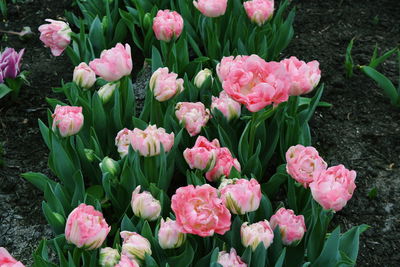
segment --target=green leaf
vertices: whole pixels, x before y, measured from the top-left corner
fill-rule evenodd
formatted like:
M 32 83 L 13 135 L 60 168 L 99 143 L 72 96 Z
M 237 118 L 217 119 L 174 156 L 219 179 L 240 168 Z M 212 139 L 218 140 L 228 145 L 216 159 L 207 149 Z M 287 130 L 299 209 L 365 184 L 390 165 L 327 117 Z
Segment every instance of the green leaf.
M 190 265 L 193 261 L 194 255 L 194 251 L 191 245 L 190 246 L 190 242 L 187 241 L 186 240 L 184 249 L 182 253 L 176 256 L 170 257 L 167 258 L 167 262 L 172 266 L 190 266 Z
M 11 89 L 3 83 L 1 83 L 0 86 L 0 99 L 7 95 L 8 93 L 12 92 L 12 89 Z
M 320 255 L 313 264 L 313 267 L 319 267 L 334 266 L 337 261 L 338 261 L 339 253 L 339 241 L 340 227 L 338 226 L 331 234 L 327 240 L 326 241 L 323 249 Z
M 86 193 L 92 196 L 96 199 L 101 200 L 104 196 L 104 191 L 102 186 L 100 185 L 94 185 L 86 189 Z
M 162 58 L 157 48 L 153 46 L 152 49 L 152 72 L 154 72 L 159 68 L 163 67 L 164 66 L 163 63 Z
M 354 66 L 353 59 L 351 53 L 354 41 L 355 38 L 352 38 L 348 46 L 347 47 L 345 57 L 345 64 L 346 74 L 348 78 L 352 77 L 353 73 Z
M 369 228 L 369 226 L 364 224 L 363 225 L 357 226 L 352 228 L 345 233 L 340 237 L 339 250 L 341 251 L 355 263 L 357 259 L 359 247 L 359 237 L 361 233 L 362 233 Z
M 278 259 L 275 264 L 275 267 L 282 267 L 284 263 L 285 259 L 286 252 L 286 248 L 284 248 L 281 253 Z
M 40 190 L 43 192 L 44 192 L 47 185 L 48 185 L 52 188 L 56 188 L 55 187 L 57 183 L 54 181 L 50 179 L 45 175 L 41 173 L 29 172 L 21 174 L 22 177 L 27 180 Z
M 106 42 L 105 40 L 103 27 L 101 22 L 98 16 L 96 16 L 96 17 L 93 21 L 90 27 L 89 34 L 89 38 L 95 50 L 96 50 L 96 54 L 99 55 L 105 48 L 106 50 Z

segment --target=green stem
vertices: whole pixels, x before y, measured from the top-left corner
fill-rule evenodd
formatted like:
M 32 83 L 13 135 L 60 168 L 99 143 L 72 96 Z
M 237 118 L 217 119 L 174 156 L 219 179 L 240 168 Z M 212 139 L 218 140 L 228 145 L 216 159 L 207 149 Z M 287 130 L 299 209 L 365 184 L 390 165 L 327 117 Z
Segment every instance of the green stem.
M 249 151 L 248 158 L 252 156 L 253 155 L 254 145 L 255 138 L 257 127 L 258 127 L 257 122 L 258 116 L 258 112 L 254 112 L 251 121 L 249 141 Z
M 76 247 L 73 252 L 73 261 L 75 265 L 76 266 L 80 266 L 80 262 L 81 254 L 82 253 L 81 249 Z

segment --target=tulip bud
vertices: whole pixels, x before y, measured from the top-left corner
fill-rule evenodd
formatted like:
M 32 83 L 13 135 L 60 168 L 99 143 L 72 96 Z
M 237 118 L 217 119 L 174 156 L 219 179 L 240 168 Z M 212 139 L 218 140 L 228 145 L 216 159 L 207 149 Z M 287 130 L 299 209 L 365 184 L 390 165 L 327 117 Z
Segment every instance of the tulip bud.
M 283 245 L 290 245 L 294 243 L 298 243 L 303 238 L 306 228 L 303 215 L 296 216 L 293 210 L 281 208 L 271 217 L 270 221 L 272 229 L 275 229 L 278 225 L 281 234 L 282 240 Z
M 169 71 L 167 67 L 163 68 L 160 68 L 155 71 L 151 77 L 149 85 L 150 89 L 153 93 L 157 101 L 161 102 L 166 101 L 170 99 L 177 94 L 178 94 L 184 90 L 183 83 L 184 83 L 183 79 L 179 78 L 177 74 Z
M 217 109 L 223 114 L 225 118 L 229 121 L 236 118 L 239 118 L 241 113 L 241 105 L 240 103 L 235 101 L 231 98 L 228 95 L 225 91 L 222 91 L 219 96 L 219 98 L 212 96 L 212 99 L 211 110 Z
M 82 62 L 76 67 L 75 68 L 73 74 L 73 82 L 74 82 L 80 87 L 86 89 L 88 89 L 92 87 L 96 81 L 96 75 L 94 71 L 84 62 Z
M 268 221 L 264 220 L 259 222 L 248 225 L 248 222 L 243 223 L 241 227 L 241 235 L 242 243 L 244 247 L 251 247 L 254 252 L 261 241 L 266 249 L 272 244 L 274 236 L 273 232 Z
M 135 260 L 144 260 L 146 254 L 150 255 L 152 254 L 150 242 L 145 238 L 138 234 L 134 232 L 122 231 L 120 234 L 123 239 L 122 250 L 122 254 L 128 256 L 130 259 Z
M 237 254 L 235 249 L 233 248 L 232 247 L 230 253 L 228 253 L 224 251 L 219 252 L 218 254 L 218 258 L 217 263 L 218 263 L 224 267 L 247 267 L 247 264 L 243 262 L 239 256 Z
M 99 165 L 103 173 L 104 173 L 108 172 L 114 176 L 116 176 L 119 174 L 120 170 L 120 168 L 119 163 L 111 158 L 107 157 L 105 157 Z
M 93 150 L 91 149 L 86 149 L 85 147 L 84 152 L 85 156 L 88 161 L 91 162 L 95 159 L 95 154 Z
M 146 31 L 151 27 L 152 23 L 152 18 L 150 13 L 146 13 L 144 16 L 143 21 L 143 26 Z
M 204 69 L 198 72 L 194 79 L 194 84 L 199 88 L 201 88 L 205 81 L 210 77 L 211 81 L 211 83 L 213 82 L 212 71 L 207 68 Z
M 274 0 L 251 0 L 253 1 L 248 1 L 243 3 L 243 5 L 247 14 L 251 21 L 255 23 L 259 26 L 261 26 L 272 16 L 274 9 Z
M 121 257 L 117 249 L 109 248 L 111 247 L 105 247 L 107 248 L 102 248 L 100 251 L 99 259 L 99 263 L 101 267 L 114 267 L 119 261 Z
M 177 39 L 181 34 L 183 29 L 184 23 L 183 19 L 180 14 L 175 11 L 165 10 L 159 10 L 156 16 L 153 20 L 153 25 L 152 27 L 154 32 L 157 39 L 162 41 L 169 42 L 174 39 Z
M 194 103 L 190 102 L 179 102 L 176 106 L 175 114 L 180 123 L 185 127 L 188 132 L 190 136 L 194 136 L 200 133 L 202 128 L 206 125 L 210 117 L 210 113 L 209 109 L 206 109 L 203 103 L 199 102 Z
M 119 86 L 119 82 L 115 83 L 115 82 L 113 83 L 108 83 L 101 87 L 97 92 L 99 96 L 103 103 L 104 104 L 105 104 L 110 101 L 111 97 L 112 97 L 117 86 Z
M 74 135 L 80 131 L 82 127 L 84 122 L 84 118 L 82 112 L 82 107 L 68 106 L 63 106 L 57 105 L 54 112 L 52 116 L 53 122 L 52 128 L 54 132 L 58 128 L 59 132 L 62 137 L 66 137 Z
M 193 5 L 204 15 L 208 17 L 218 17 L 224 15 L 227 7 L 227 4 L 228 0 L 195 0 L 197 1 L 193 1 Z
M 160 245 L 162 249 L 168 249 L 177 248 L 179 247 L 185 242 L 186 238 L 186 234 L 183 233 L 181 228 L 177 223 L 176 221 L 172 220 L 168 217 L 165 222 L 162 218 L 160 228 L 158 234 L 158 240 Z
M 157 220 L 160 215 L 161 211 L 161 206 L 159 201 L 152 196 L 149 192 L 145 191 L 139 194 L 141 187 L 140 185 L 135 188 L 132 194 L 131 206 L 135 216 L 151 221 Z

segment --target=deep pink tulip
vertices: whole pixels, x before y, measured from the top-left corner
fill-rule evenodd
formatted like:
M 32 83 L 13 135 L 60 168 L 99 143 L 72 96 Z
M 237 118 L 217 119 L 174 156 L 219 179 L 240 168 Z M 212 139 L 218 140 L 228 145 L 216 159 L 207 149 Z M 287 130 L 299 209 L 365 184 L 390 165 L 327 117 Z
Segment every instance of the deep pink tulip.
M 172 40 L 177 39 L 181 34 L 184 26 L 184 22 L 180 14 L 175 11 L 171 11 L 167 9 L 168 10 L 159 10 L 156 16 L 153 21 L 153 30 L 157 39 L 162 41 L 169 42 Z
M 293 210 L 282 208 L 280 208 L 270 219 L 271 228 L 274 229 L 278 226 L 281 234 L 282 242 L 284 245 L 288 245 L 295 244 L 301 241 L 306 231 L 306 227 L 303 215 L 296 216 Z
M 52 128 L 55 132 L 57 128 L 61 136 L 66 137 L 71 136 L 76 134 L 80 131 L 82 127 L 84 122 L 84 118 L 82 112 L 82 107 L 68 106 L 63 106 L 57 105 L 53 114 L 52 113 L 53 123 Z

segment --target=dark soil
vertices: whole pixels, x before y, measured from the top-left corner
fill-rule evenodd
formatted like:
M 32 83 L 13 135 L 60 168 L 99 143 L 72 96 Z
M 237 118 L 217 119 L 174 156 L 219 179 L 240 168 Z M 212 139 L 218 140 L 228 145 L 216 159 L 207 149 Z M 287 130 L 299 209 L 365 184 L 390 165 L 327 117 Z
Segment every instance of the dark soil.
M 398 204 L 400 200 L 400 110 L 393 107 L 374 83 L 359 72 L 351 79 L 346 79 L 344 69 L 344 55 L 346 47 L 351 38 L 356 37 L 353 53 L 356 64 L 367 64 L 376 41 L 383 52 L 394 47 L 400 42 L 400 1 L 394 0 L 361 0 L 328 0 L 324 1 L 310 0 L 298 0 L 295 27 L 295 37 L 291 45 L 285 52 L 286 56 L 294 55 L 307 61 L 315 59 L 320 61 L 326 87 L 323 100 L 332 103 L 334 108 L 319 108 L 311 123 L 314 144 L 330 165 L 341 164 L 358 172 L 356 193 L 345 209 L 336 215 L 334 223 L 342 225 L 342 230 L 364 223 L 372 227 L 362 235 L 358 266 L 399 266 L 400 257 L 397 252 L 400 248 L 400 208 Z M 0 142 L 5 142 L 5 167 L 0 169 L 0 246 L 4 246 L 16 257 L 29 266 L 33 263 L 30 256 L 41 239 L 51 237 L 51 230 L 47 225 L 41 211 L 42 194 L 27 182 L 20 178 L 20 174 L 27 171 L 43 172 L 50 175 L 47 165 L 47 149 L 41 139 L 37 123 L 38 118 L 46 120 L 46 97 L 54 97 L 50 88 L 59 86 L 61 79 L 70 81 L 73 68 L 66 56 L 56 58 L 39 42 L 37 28 L 48 18 L 63 18 L 63 9 L 71 9 L 71 1 L 35 0 L 16 5 L 9 4 L 9 21 L 0 23 L 0 29 L 18 31 L 24 26 L 30 26 L 36 35 L 24 43 L 14 36 L 2 35 L 1 47 L 27 48 L 22 68 L 30 72 L 31 86 L 23 87 L 19 102 L 15 104 L 0 100 Z M 391 58 L 380 69 L 395 82 L 397 76 L 395 59 Z M 375 187 L 378 193 L 375 199 L 368 198 L 368 193 Z

